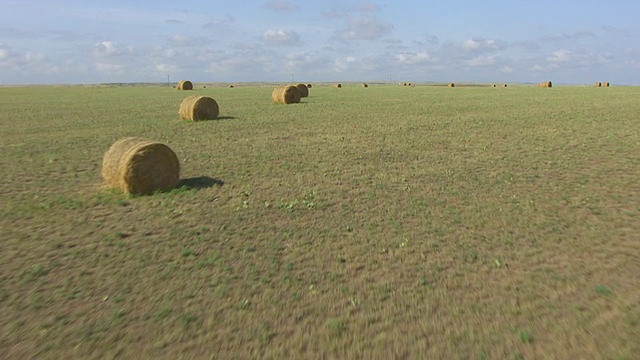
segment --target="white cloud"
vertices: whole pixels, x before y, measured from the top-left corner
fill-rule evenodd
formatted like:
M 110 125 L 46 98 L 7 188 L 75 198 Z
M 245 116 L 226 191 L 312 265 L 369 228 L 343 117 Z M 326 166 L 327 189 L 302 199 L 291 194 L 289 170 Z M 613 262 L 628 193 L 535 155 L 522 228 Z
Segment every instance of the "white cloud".
M 134 48 L 131 46 L 118 46 L 113 41 L 108 40 L 106 41 L 102 41 L 94 45 L 94 49 L 93 54 L 97 57 L 113 57 L 132 54 L 134 52 Z
M 572 60 L 571 57 L 571 52 L 567 50 L 558 50 L 551 53 L 553 54 L 545 59 L 549 62 L 556 63 L 569 62 Z
M 18 51 L 3 43 L 0 43 L 0 68 L 10 69 L 12 71 L 30 72 L 33 71 L 40 73 L 51 71 L 54 67 L 43 54 L 39 53 Z
M 288 54 L 285 59 L 285 64 L 286 68 L 291 69 L 303 69 L 307 70 L 311 68 L 317 69 L 322 62 L 321 56 L 315 52 L 310 52 L 302 51 Z
M 497 50 L 501 49 L 503 46 L 499 44 L 496 40 L 490 39 L 477 39 L 471 38 L 464 41 L 461 45 L 462 49 L 469 52 L 479 52 Z
M 552 64 L 542 65 L 536 64 L 538 65 L 534 65 L 531 70 L 535 72 L 551 72 L 555 71 L 559 69 L 559 66 L 556 64 Z
M 501 72 L 505 73 L 506 74 L 510 74 L 514 72 L 514 69 L 512 67 L 508 66 L 507 67 L 506 65 L 501 68 Z
M 334 67 L 335 71 L 340 72 L 344 72 L 349 71 L 354 68 L 354 67 L 357 63 L 357 58 L 353 56 L 349 56 L 341 58 L 335 60 L 334 63 Z
M 213 20 L 209 21 L 202 25 L 202 29 L 213 29 L 217 33 L 223 33 L 228 34 L 233 32 L 233 25 L 236 20 L 232 15 L 228 14 L 222 19 Z
M 497 62 L 498 57 L 496 56 L 477 56 L 465 62 L 470 66 L 474 67 L 487 66 L 491 66 L 496 64 Z
M 569 33 L 549 35 L 542 36 L 539 40 L 546 42 L 557 42 L 567 40 L 577 40 L 585 38 L 592 38 L 596 37 L 592 31 L 588 30 L 581 30 Z
M 270 45 L 281 45 L 285 46 L 300 45 L 300 39 L 298 34 L 293 31 L 290 31 L 282 29 L 269 29 L 264 32 L 262 37 L 265 44 Z
M 175 46 L 187 46 L 192 45 L 193 41 L 193 38 L 187 35 L 175 35 L 168 37 L 168 39 L 167 39 L 169 43 Z
M 335 32 L 335 38 L 339 40 L 373 40 L 378 39 L 389 33 L 394 27 L 392 24 L 375 17 L 363 16 L 354 16 L 349 19 L 346 29 Z
M 395 55 L 395 59 L 401 64 L 406 65 L 413 65 L 427 62 L 431 60 L 430 54 L 425 51 L 420 52 L 405 52 Z

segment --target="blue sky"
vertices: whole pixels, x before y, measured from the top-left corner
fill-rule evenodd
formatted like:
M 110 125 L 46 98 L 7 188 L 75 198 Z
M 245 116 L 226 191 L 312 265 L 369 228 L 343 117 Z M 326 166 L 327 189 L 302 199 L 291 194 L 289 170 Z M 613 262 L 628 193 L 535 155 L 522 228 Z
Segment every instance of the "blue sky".
M 640 86 L 640 0 L 464 0 L 438 1 L 258 0 L 192 1 L 144 0 L 81 1 L 77 0 L 0 0 L 0 84 L 39 84 L 125 82 L 165 82 L 169 74 L 171 80 L 188 79 L 198 82 L 292 81 L 355 81 L 528 82 L 552 81 L 556 83 L 591 84 L 597 81 Z

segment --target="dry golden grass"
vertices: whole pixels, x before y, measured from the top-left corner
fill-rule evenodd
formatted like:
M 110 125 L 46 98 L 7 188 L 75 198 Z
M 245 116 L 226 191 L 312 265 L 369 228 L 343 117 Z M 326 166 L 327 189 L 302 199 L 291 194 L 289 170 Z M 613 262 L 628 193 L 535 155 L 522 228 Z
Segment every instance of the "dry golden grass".
M 296 85 L 295 85 L 299 90 L 302 98 L 308 97 L 309 95 L 309 91 L 307 85 L 301 83 Z
M 195 95 L 186 97 L 182 102 L 180 106 L 179 113 L 180 117 L 184 120 L 191 120 L 196 121 L 214 119 L 218 117 L 219 113 L 219 106 L 215 100 L 206 96 L 197 96 Z
M 166 145 L 153 141 L 135 137 L 128 137 L 120 140 L 113 144 L 105 154 L 103 159 L 102 176 L 110 187 L 119 189 L 128 194 L 151 194 L 158 191 L 168 191 L 175 187 L 179 181 L 180 165 L 176 154 Z
M 299 103 L 301 99 L 302 95 L 299 88 L 293 85 L 285 85 L 283 86 L 277 87 L 273 90 L 272 95 L 272 99 L 274 103 L 290 104 L 295 103 Z
M 179 90 L 193 90 L 193 84 L 191 81 L 187 80 L 181 80 L 178 84 L 176 88 Z

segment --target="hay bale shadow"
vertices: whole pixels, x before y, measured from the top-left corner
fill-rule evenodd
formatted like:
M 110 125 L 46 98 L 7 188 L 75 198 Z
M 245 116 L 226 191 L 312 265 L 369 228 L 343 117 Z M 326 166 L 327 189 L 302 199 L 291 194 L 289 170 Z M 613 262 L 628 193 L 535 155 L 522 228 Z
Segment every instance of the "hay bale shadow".
M 222 187 L 224 184 L 223 180 L 216 179 L 206 176 L 201 176 L 199 177 L 187 178 L 183 179 L 178 183 L 177 188 L 181 188 L 183 187 L 193 189 L 201 189 L 210 188 L 217 185 Z

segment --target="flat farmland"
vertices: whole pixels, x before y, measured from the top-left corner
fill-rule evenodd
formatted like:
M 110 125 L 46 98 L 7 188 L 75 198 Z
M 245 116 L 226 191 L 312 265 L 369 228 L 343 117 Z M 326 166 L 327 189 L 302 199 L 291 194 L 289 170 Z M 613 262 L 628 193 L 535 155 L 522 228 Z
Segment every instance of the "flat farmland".
M 316 84 L 300 104 L 272 104 L 270 85 L 239 84 L 234 87 L 199 83 L 192 92 L 157 86 L 40 86 L 0 88 L 0 321 L 0 357 L 16 359 L 108 358 L 297 359 L 638 359 L 640 344 L 640 88 L 557 86 L 549 89 L 532 86 L 402 86 L 370 83 L 368 88 L 346 83 L 340 90 L 328 84 Z M 130 197 L 105 187 L 101 174 L 103 155 L 115 141 L 132 135 L 162 142 L 172 148 L 181 162 L 181 184 L 170 192 Z M 178 107 L 186 95 L 207 95 L 220 105 L 220 119 L 196 122 L 179 120 Z

